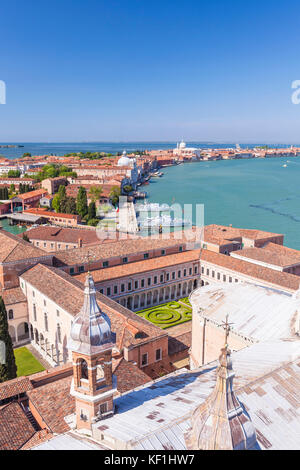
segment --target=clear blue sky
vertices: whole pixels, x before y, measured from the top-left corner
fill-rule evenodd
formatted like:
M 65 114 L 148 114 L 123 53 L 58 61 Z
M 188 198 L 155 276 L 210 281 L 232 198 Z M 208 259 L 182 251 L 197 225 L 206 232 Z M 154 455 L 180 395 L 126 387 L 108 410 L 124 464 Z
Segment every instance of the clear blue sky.
M 299 46 L 300 42 L 300 2 L 287 0 L 159 0 L 1 0 L 0 80 L 7 82 L 7 105 L 0 105 L 0 141 L 84 141 L 155 140 L 204 140 L 246 142 L 300 142 L 300 106 L 291 103 L 291 82 L 300 78 Z

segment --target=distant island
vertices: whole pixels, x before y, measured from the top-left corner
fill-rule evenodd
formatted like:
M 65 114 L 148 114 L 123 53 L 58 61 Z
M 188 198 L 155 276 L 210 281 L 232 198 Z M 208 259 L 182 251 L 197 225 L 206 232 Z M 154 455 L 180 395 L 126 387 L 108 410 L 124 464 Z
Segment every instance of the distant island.
M 0 148 L 21 148 L 25 146 L 23 145 L 14 145 L 10 144 L 12 145 L 0 145 Z

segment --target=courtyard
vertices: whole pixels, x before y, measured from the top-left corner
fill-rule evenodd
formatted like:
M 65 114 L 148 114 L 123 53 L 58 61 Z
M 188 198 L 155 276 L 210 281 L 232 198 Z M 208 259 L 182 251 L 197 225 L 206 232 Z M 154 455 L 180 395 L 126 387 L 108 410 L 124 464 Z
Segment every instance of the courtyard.
M 14 353 L 17 367 L 17 377 L 30 375 L 45 370 L 43 366 L 33 355 L 26 347 L 19 347 L 21 348 L 14 349 Z
M 163 329 L 169 328 L 192 320 L 192 309 L 189 302 L 187 297 L 177 301 L 173 301 L 136 312 L 139 316 L 144 318 Z

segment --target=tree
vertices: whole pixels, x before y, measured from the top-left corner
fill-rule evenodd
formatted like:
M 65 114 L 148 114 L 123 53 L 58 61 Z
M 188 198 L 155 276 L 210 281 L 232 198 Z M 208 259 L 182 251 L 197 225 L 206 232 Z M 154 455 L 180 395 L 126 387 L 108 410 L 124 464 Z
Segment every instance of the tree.
M 86 190 L 84 187 L 80 186 L 77 196 L 76 203 L 76 209 L 78 214 L 82 217 L 83 217 L 88 213 L 87 196 Z
M 23 154 L 23 158 L 27 157 L 31 157 L 32 156 L 31 153 L 27 152 Z
M 111 189 L 110 194 L 110 199 L 112 203 L 115 207 L 118 205 L 119 199 L 121 192 L 120 188 L 116 186 L 115 186 Z
M 9 170 L 7 176 L 10 178 L 19 178 L 21 174 L 22 173 L 18 170 Z
M 58 193 L 53 197 L 52 203 L 52 207 L 55 211 L 57 213 L 61 212 L 60 211 L 60 197 Z
M 27 234 L 25 233 L 24 232 L 22 236 L 23 240 L 24 240 L 28 242 L 30 242 L 30 239 L 29 239 Z
M 92 202 L 95 202 L 99 200 L 103 190 L 102 191 L 102 187 L 98 186 L 92 186 L 89 191 L 89 196 Z
M 123 191 L 127 193 L 130 193 L 133 189 L 134 188 L 130 185 L 126 185 L 123 187 Z
M 77 213 L 76 208 L 76 202 L 75 198 L 71 197 L 69 197 L 67 198 L 66 207 L 66 213 L 71 214 L 75 214 Z
M 10 338 L 8 327 L 7 314 L 4 302 L 1 296 L 0 298 L 0 341 L 4 342 L 5 348 L 5 364 L 0 364 L 0 382 L 4 382 L 16 378 L 17 374 L 17 366 L 16 366 L 11 337 Z
M 88 220 L 91 220 L 96 218 L 96 206 L 95 202 L 91 202 L 88 207 Z

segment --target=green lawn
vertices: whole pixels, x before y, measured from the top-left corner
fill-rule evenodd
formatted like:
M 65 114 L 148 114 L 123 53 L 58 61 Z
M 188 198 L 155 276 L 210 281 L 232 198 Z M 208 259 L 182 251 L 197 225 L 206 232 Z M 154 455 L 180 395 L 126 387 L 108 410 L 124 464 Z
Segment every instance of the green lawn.
M 17 376 L 25 376 L 39 372 L 45 370 L 45 369 L 37 360 L 32 354 L 26 347 L 21 347 L 14 350 L 14 352 L 17 368 Z
M 176 301 L 172 301 L 165 304 L 163 304 L 136 312 L 139 316 L 143 317 L 152 323 L 164 329 L 192 320 L 192 309 L 187 306 L 185 306 Z

